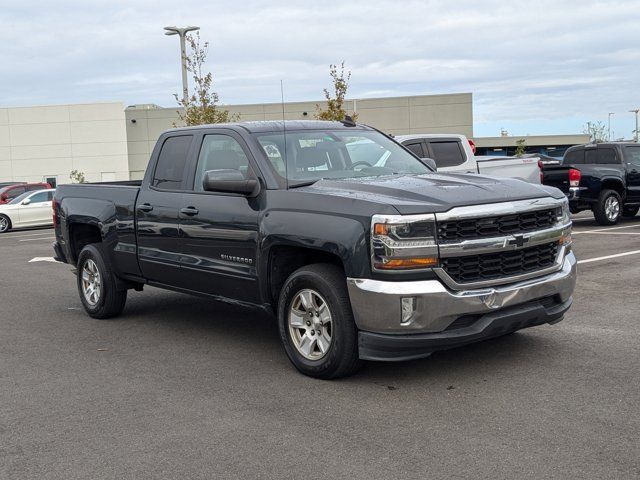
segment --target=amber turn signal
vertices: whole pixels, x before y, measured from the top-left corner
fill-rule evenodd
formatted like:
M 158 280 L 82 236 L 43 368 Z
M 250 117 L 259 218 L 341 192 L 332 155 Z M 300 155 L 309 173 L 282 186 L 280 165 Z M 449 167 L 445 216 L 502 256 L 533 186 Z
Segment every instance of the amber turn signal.
M 376 265 L 376 268 L 383 269 L 403 269 L 422 268 L 435 267 L 438 265 L 438 261 L 437 257 L 419 257 L 415 258 L 391 259 L 384 263 L 380 263 Z

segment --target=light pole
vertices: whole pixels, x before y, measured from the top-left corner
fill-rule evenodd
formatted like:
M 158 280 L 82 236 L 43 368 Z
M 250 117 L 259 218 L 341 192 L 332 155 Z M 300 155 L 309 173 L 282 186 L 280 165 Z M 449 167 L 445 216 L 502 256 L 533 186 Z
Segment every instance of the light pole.
M 635 114 L 635 124 L 634 139 L 637 144 L 639 140 L 638 121 L 638 115 L 640 111 L 640 109 L 636 109 L 628 111 Z
M 194 26 L 190 26 L 181 28 L 173 26 L 164 27 L 165 35 L 179 35 L 180 40 L 181 58 L 182 77 L 183 89 L 183 102 L 185 107 L 188 102 L 188 84 L 187 77 L 186 54 L 186 50 L 185 37 L 188 32 L 199 30 L 200 27 Z
M 611 141 L 612 141 L 611 127 L 611 116 L 615 114 L 614 112 L 609 112 L 608 115 L 608 140 Z

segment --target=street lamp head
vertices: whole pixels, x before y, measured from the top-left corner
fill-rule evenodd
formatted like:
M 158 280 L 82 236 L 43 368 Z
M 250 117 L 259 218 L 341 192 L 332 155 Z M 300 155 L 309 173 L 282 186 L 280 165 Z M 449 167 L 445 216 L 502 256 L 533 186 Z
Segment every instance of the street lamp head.
M 165 35 L 174 35 L 179 34 L 177 35 L 183 36 L 188 32 L 192 31 L 199 30 L 200 27 L 194 26 L 183 27 L 183 28 L 172 26 L 163 27 L 165 31 L 166 29 Z

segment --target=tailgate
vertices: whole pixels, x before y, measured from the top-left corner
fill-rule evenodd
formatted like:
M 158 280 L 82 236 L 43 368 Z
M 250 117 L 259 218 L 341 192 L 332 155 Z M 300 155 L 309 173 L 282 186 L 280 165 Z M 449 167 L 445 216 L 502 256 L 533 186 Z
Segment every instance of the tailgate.
M 569 173 L 570 168 L 562 165 L 546 165 L 543 169 L 543 184 L 560 189 L 563 193 L 567 194 L 570 192 Z

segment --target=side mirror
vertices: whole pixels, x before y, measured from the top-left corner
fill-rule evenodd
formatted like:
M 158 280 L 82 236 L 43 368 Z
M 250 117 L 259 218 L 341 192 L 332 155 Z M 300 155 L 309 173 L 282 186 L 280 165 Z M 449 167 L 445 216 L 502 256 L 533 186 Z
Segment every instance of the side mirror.
M 24 200 L 20 203 L 23 205 L 29 205 L 31 202 L 32 201 L 28 198 Z
M 421 160 L 423 163 L 424 164 L 430 168 L 435 171 L 437 171 L 437 165 L 434 159 L 430 158 L 422 158 Z
M 254 196 L 258 194 L 260 185 L 257 179 L 246 179 L 239 170 L 229 169 L 214 170 L 206 171 L 203 180 L 203 188 L 205 191 L 225 193 L 232 193 L 241 194 L 247 196 Z

